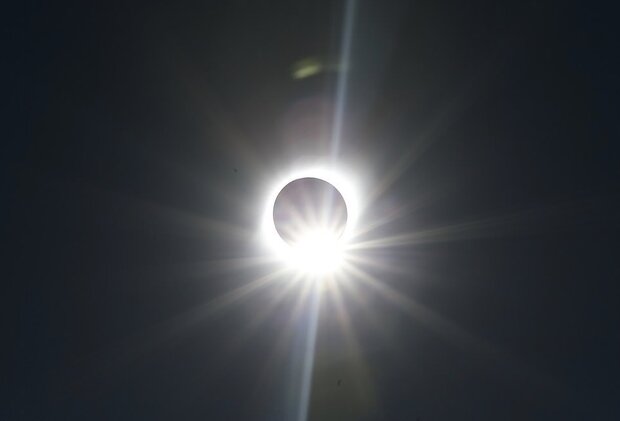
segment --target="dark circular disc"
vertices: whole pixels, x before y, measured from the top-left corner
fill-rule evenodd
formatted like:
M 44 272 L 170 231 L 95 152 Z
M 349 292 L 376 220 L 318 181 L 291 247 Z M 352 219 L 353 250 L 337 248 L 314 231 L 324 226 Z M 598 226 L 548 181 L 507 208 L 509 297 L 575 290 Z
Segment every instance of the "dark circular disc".
M 321 179 L 309 177 L 294 180 L 287 184 L 279 193 L 274 203 L 273 214 L 275 228 L 283 240 L 290 244 L 294 244 L 307 232 L 313 230 L 327 230 L 339 238 L 343 234 L 347 221 L 347 210 L 345 201 L 342 195 L 333 185 Z

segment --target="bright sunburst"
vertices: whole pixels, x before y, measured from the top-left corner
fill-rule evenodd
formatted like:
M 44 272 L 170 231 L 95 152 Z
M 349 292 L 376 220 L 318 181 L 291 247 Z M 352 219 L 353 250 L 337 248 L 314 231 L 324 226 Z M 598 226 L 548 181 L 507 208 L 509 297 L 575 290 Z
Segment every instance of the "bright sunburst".
M 359 214 L 359 202 L 354 183 L 341 173 L 324 167 L 314 167 L 294 171 L 274 184 L 266 201 L 261 228 L 262 238 L 265 244 L 277 259 L 287 267 L 305 274 L 319 277 L 338 273 L 342 269 Z
M 366 292 L 376 294 L 421 324 L 459 347 L 497 359 L 497 349 L 477 338 L 382 280 L 376 274 L 393 273 L 412 279 L 411 266 L 398 267 L 385 258 L 388 252 L 430 242 L 443 242 L 486 234 L 519 219 L 516 215 L 415 230 L 381 230 L 400 218 L 407 217 L 425 201 L 421 197 L 418 203 L 381 203 L 385 195 L 434 139 L 432 135 L 416 140 L 389 163 L 389 168 L 376 168 L 376 176 L 371 183 L 368 168 L 376 167 L 373 162 L 351 158 L 346 163 L 356 163 L 358 167 L 350 168 L 337 161 L 341 155 L 343 123 L 348 85 L 348 73 L 356 0 L 346 1 L 338 77 L 334 101 L 333 125 L 327 150 L 319 150 L 322 161 L 308 165 L 297 165 L 282 174 L 264 164 L 267 160 L 233 130 L 226 140 L 237 159 L 241 155 L 255 183 L 260 197 L 251 205 L 252 227 L 240 226 L 234 222 L 187 215 L 175 210 L 158 209 L 159 213 L 170 217 L 180 224 L 190 226 L 192 235 L 199 230 L 226 241 L 234 240 L 242 250 L 258 230 L 259 246 L 251 256 L 243 255 L 208 262 L 203 266 L 211 273 L 235 274 L 234 279 L 248 276 L 242 285 L 235 287 L 170 323 L 166 333 L 181 331 L 223 309 L 235 306 L 264 290 L 269 291 L 269 303 L 259 310 L 242 336 L 247 337 L 265 321 L 281 301 L 292 298 L 294 305 L 274 349 L 273 359 L 264 365 L 270 379 L 269 369 L 280 363 L 281 350 L 291 350 L 294 335 L 304 336 L 303 347 L 293 351 L 302 354 L 301 362 L 293 370 L 301 372 L 294 397 L 298 421 L 306 421 L 308 417 L 317 330 L 321 306 L 335 310 L 329 314 L 335 317 L 347 346 L 347 352 L 360 368 L 364 368 L 362 354 L 347 306 L 348 298 L 360 302 Z M 231 201 L 231 208 L 247 208 L 247 196 L 229 193 L 235 189 L 213 183 L 211 189 L 217 198 Z M 309 187 L 310 194 L 291 193 L 291 197 L 277 203 L 287 187 L 298 183 L 327 188 L 329 200 Z M 282 163 L 306 155 L 297 150 L 289 156 L 272 162 Z M 216 113 L 211 120 L 218 121 L 223 117 Z M 375 309 L 366 305 L 363 310 L 372 313 Z M 312 139 L 311 145 L 322 144 L 318 139 Z M 367 179 L 357 177 L 365 172 Z M 361 370 L 364 376 L 370 377 L 367 371 Z

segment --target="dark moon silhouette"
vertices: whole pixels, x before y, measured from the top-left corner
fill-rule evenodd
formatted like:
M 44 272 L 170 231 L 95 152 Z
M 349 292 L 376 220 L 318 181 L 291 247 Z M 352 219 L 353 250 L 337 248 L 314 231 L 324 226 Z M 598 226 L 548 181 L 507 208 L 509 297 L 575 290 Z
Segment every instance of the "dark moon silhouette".
M 333 185 L 321 179 L 309 177 L 294 180 L 287 184 L 279 193 L 274 203 L 273 216 L 276 230 L 283 240 L 290 244 L 294 244 L 300 239 L 300 235 L 310 229 L 328 230 L 338 237 L 343 234 L 347 221 L 347 208 L 343 196 Z

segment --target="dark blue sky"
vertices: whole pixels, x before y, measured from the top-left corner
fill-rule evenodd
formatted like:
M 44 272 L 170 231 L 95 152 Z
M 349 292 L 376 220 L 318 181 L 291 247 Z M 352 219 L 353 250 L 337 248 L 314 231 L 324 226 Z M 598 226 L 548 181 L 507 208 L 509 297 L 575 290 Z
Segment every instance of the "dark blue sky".
M 277 294 L 267 289 L 231 306 L 212 304 L 224 293 L 268 272 L 267 268 L 220 263 L 255 254 L 247 233 L 222 228 L 212 221 L 252 229 L 264 170 L 289 166 L 296 156 L 323 150 L 324 142 L 293 137 L 300 130 L 320 138 L 328 132 L 337 78 L 335 70 L 297 82 L 290 77 L 291 65 L 307 56 L 338 61 L 344 3 L 315 1 L 267 2 L 31 2 L 15 5 L 4 13 L 2 194 L 4 368 L 0 380 L 0 418 L 8 420 L 139 419 L 292 420 L 306 319 L 288 325 L 296 294 L 289 294 L 259 321 Z M 618 263 L 620 161 L 618 11 L 610 2 L 357 2 L 341 157 L 365 163 L 362 173 L 370 186 L 392 171 L 398 176 L 369 207 L 367 223 L 398 210 L 400 217 L 371 235 L 383 236 L 445 228 L 449 236 L 367 252 L 364 258 L 394 269 L 367 268 L 374 277 L 431 312 L 429 316 L 406 300 L 396 304 L 372 290 L 343 297 L 361 353 L 352 355 L 336 322 L 336 308 L 325 302 L 320 312 L 310 420 L 520 420 L 577 419 L 615 420 L 620 417 L 620 271 Z

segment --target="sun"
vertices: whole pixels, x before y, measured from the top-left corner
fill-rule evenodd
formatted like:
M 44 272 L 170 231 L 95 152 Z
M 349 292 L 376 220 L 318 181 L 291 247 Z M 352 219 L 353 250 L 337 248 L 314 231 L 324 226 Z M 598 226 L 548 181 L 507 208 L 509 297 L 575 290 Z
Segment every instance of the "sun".
M 262 224 L 262 236 L 265 243 L 279 262 L 287 267 L 300 273 L 317 278 L 335 274 L 341 269 L 346 257 L 346 249 L 358 216 L 356 194 L 352 184 L 342 174 L 323 168 L 314 167 L 292 172 L 274 183 L 266 202 Z
M 301 234 L 299 241 L 289 246 L 290 248 L 288 259 L 288 263 L 293 267 L 307 274 L 318 275 L 323 275 L 332 273 L 339 268 L 344 256 L 344 252 L 343 245 L 339 237 L 329 230 L 311 229 Z

